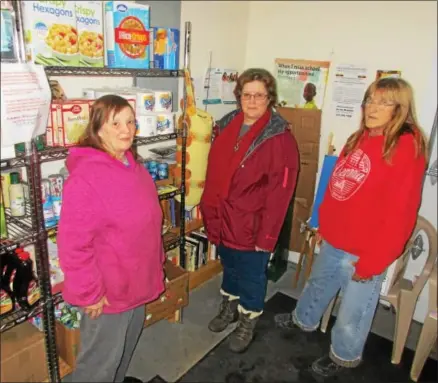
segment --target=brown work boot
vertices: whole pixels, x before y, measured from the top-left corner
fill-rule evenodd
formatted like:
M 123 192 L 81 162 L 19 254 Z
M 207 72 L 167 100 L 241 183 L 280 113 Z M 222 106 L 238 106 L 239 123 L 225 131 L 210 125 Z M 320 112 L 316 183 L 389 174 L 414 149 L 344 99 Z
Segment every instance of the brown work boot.
M 247 312 L 239 307 L 239 318 L 237 326 L 233 333 L 230 336 L 229 347 L 231 351 L 238 353 L 244 352 L 248 347 L 252 341 L 254 337 L 255 331 L 255 327 L 258 321 L 259 317 L 261 313 Z
M 223 299 L 220 305 L 219 313 L 210 322 L 208 326 L 209 330 L 213 332 L 221 332 L 225 330 L 230 324 L 236 322 L 238 318 L 238 313 L 237 309 L 239 300 L 237 299 L 230 299 L 230 296 L 226 295 L 223 295 Z

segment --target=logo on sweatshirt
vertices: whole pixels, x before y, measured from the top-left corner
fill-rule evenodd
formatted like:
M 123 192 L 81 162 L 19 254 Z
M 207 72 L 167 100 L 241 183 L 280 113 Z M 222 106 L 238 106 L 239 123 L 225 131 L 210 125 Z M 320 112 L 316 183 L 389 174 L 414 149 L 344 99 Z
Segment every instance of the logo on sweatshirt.
M 338 162 L 333 172 L 329 185 L 331 196 L 338 201 L 345 201 L 351 198 L 362 186 L 365 182 L 371 170 L 371 162 L 367 154 L 360 149 L 357 149 L 349 155 Z

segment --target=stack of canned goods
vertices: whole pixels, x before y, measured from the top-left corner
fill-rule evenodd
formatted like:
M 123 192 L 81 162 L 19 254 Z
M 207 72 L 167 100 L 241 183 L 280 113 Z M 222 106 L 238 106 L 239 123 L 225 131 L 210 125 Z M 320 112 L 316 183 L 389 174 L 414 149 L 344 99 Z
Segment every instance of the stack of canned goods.
M 147 160 L 144 164 L 145 167 L 148 171 L 154 181 L 167 179 L 169 176 L 169 168 L 168 163 L 164 162 L 160 162 L 153 160 Z

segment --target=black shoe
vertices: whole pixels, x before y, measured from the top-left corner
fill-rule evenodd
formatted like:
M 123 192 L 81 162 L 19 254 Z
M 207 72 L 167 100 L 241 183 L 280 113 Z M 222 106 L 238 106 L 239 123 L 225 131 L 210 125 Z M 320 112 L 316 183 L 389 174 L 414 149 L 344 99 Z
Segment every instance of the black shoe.
M 143 381 L 139 379 L 134 377 L 127 376 L 124 378 L 124 382 L 129 383 L 143 383 Z
M 274 317 L 275 325 L 279 328 L 290 330 L 298 329 L 298 328 L 293 321 L 291 313 L 282 313 L 280 314 L 276 314 Z
M 318 375 L 324 377 L 331 377 L 339 374 L 346 370 L 346 368 L 336 363 L 330 358 L 328 354 L 320 358 L 313 362 L 311 367 L 312 371 Z

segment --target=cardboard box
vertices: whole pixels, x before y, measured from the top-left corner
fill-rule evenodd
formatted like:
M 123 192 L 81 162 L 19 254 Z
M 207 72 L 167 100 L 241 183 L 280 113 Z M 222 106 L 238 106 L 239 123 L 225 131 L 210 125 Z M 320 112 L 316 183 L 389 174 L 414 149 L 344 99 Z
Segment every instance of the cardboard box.
M 301 198 L 295 198 L 294 202 L 292 223 L 291 234 L 290 238 L 289 249 L 296 252 L 301 252 L 302 247 L 305 236 L 300 232 L 302 223 L 307 221 L 310 216 L 310 207 L 305 199 Z
M 145 307 L 145 316 L 144 327 L 147 327 L 163 319 L 169 318 L 174 315 L 175 311 L 187 306 L 189 297 L 188 293 L 189 273 L 180 267 L 175 265 L 169 260 L 167 260 L 164 267 L 167 280 L 165 292 L 156 300 L 147 304 Z
M 56 334 L 57 346 L 59 355 L 70 367 L 75 368 L 76 364 L 76 360 L 80 347 L 80 329 L 72 329 L 65 326 L 60 322 L 56 320 Z
M 30 323 L 25 322 L 1 334 L 1 370 L 0 374 L 1 378 L 1 382 L 42 382 L 47 378 L 48 374 L 46 360 L 44 334 L 39 331 Z
M 318 170 L 318 160 L 306 160 L 300 159 L 300 171 L 298 175 L 297 184 L 295 194 L 296 198 L 305 198 L 310 208 L 313 203 L 315 193 L 316 183 L 316 177 Z

